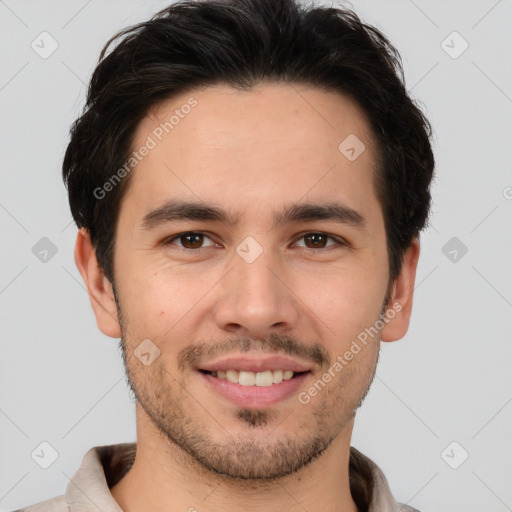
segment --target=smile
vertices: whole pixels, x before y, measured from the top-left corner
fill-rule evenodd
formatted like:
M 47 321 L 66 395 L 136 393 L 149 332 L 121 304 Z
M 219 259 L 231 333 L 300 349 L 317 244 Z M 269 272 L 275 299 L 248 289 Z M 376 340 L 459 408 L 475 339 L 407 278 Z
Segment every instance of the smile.
M 280 370 L 255 372 L 239 370 L 216 371 L 210 372 L 203 370 L 203 372 L 222 380 L 226 380 L 231 383 L 246 386 L 251 386 L 268 387 L 292 379 L 297 375 L 305 372 L 296 372 L 289 370 Z

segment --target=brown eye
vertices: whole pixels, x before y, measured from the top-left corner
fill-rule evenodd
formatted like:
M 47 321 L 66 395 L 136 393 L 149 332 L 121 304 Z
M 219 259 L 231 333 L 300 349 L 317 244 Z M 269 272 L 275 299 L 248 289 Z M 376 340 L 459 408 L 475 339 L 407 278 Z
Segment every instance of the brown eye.
M 327 235 L 320 233 L 311 233 L 303 237 L 306 242 L 306 247 L 313 249 L 324 248 L 326 245 L 328 237 Z
M 184 249 L 192 250 L 196 250 L 216 245 L 207 235 L 197 232 L 185 232 L 177 235 L 169 239 L 164 243 L 167 245 L 176 245 Z M 204 246 L 205 240 L 210 240 L 210 243 Z
M 195 249 L 200 248 L 203 242 L 203 235 L 196 233 L 189 234 L 185 234 L 180 236 L 179 238 L 183 246 L 184 247 L 190 249 Z
M 325 233 L 319 232 L 309 232 L 301 235 L 295 243 L 304 249 L 329 251 L 330 250 L 350 246 L 343 239 L 339 239 Z

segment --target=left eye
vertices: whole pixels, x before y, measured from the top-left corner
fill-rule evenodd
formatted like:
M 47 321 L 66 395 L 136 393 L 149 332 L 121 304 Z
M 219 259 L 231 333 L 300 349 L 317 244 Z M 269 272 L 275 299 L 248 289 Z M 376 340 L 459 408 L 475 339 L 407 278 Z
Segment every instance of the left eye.
M 182 248 L 192 250 L 219 245 L 211 240 L 211 238 L 204 234 L 199 232 L 185 232 L 177 235 L 167 240 L 165 243 L 181 246 Z M 300 240 L 305 240 L 305 245 L 301 246 L 310 249 L 323 249 L 335 245 L 344 245 L 325 233 L 312 232 L 301 235 L 298 239 L 296 243 Z M 205 239 L 211 242 L 208 246 L 203 246 Z M 174 244 L 172 243 L 178 239 L 179 244 Z M 332 240 L 332 244 L 327 244 L 328 240 Z
M 334 240 L 334 238 L 324 233 L 308 233 L 301 236 L 298 240 L 306 240 L 307 242 L 312 244 L 312 246 L 306 246 L 306 248 L 311 249 L 322 249 L 334 245 L 341 245 L 341 243 Z M 335 242 L 327 246 L 326 244 L 329 239 Z

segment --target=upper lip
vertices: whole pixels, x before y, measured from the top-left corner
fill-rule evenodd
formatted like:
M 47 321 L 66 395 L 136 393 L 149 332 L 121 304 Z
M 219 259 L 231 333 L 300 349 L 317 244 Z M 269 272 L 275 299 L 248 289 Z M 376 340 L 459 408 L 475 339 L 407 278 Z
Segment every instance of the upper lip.
M 311 366 L 297 361 L 285 356 L 276 355 L 274 356 L 261 356 L 257 357 L 239 356 L 227 356 L 218 360 L 197 366 L 199 370 L 203 370 L 211 372 L 233 370 L 247 371 L 256 373 L 266 371 L 289 370 L 293 371 L 297 373 L 311 370 Z

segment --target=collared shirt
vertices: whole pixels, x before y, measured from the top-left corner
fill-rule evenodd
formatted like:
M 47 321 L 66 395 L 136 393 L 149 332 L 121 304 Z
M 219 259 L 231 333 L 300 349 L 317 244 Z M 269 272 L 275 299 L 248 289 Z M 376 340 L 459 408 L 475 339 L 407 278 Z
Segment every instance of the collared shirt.
M 136 443 L 123 443 L 119 444 L 93 447 L 84 456 L 81 466 L 67 485 L 65 494 L 15 511 L 16 512 L 99 512 L 124 512 L 112 496 L 110 490 L 130 469 L 135 459 Z M 370 467 L 373 477 L 373 495 L 367 512 L 420 512 L 410 506 L 398 504 L 393 497 L 386 479 L 379 467 L 375 463 L 352 447 L 352 454 L 357 453 L 357 457 L 364 460 Z

